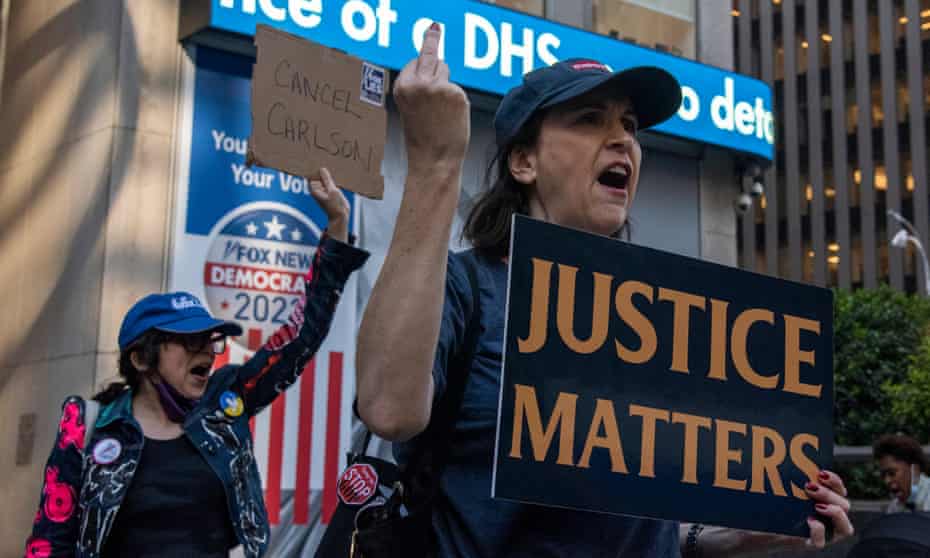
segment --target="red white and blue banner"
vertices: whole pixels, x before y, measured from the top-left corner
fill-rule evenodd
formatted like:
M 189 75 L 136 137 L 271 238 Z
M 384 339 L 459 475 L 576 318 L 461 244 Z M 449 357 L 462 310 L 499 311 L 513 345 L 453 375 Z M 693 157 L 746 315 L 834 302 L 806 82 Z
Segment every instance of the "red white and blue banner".
M 301 278 L 309 268 L 327 217 L 311 197 L 306 179 L 275 170 L 245 166 L 245 156 L 251 124 L 250 105 L 252 59 L 203 47 L 189 50 L 194 63 L 186 65 L 183 109 L 180 118 L 178 159 L 169 289 L 189 291 L 201 298 L 213 315 L 239 323 L 245 331 L 218 360 L 218 365 L 243 362 L 288 319 L 304 286 Z M 311 491 L 322 491 L 324 523 L 337 504 L 336 481 L 344 466 L 351 431 L 357 304 L 357 275 L 352 276 L 345 288 L 329 335 L 296 384 L 252 421 L 256 457 L 265 490 L 267 507 L 272 525 L 279 522 L 282 498 L 293 492 L 294 502 L 292 523 L 300 525 L 312 522 L 309 503 Z M 353 208 L 352 231 L 357 220 L 354 195 L 345 192 Z

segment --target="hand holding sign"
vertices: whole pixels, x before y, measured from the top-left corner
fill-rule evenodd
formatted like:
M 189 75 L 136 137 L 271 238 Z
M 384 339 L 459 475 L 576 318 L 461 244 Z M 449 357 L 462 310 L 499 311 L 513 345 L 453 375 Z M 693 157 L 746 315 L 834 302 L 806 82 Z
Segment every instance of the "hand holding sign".
M 818 474 L 817 483 L 811 482 L 805 488 L 807 494 L 815 503 L 815 507 L 818 517 L 807 519 L 811 535 L 806 544 L 822 549 L 830 541 L 852 536 L 855 530 L 848 516 L 851 507 L 847 495 L 847 490 L 842 479 L 834 473 L 827 471 L 822 471 Z M 828 527 L 824 521 L 830 521 L 830 532 L 828 535 Z
M 330 236 L 345 243 L 348 237 L 347 229 L 350 212 L 350 206 L 344 195 L 334 181 L 328 169 L 320 168 L 320 180 L 309 179 L 312 196 L 325 212 L 328 220 L 327 228 Z
M 449 67 L 437 57 L 442 30 L 435 22 L 426 32 L 419 56 L 407 64 L 401 72 L 395 84 L 394 95 L 403 122 L 409 167 L 411 171 L 434 168 L 438 165 L 454 167 L 460 166 L 464 158 L 470 135 L 469 101 L 463 89 L 449 81 Z

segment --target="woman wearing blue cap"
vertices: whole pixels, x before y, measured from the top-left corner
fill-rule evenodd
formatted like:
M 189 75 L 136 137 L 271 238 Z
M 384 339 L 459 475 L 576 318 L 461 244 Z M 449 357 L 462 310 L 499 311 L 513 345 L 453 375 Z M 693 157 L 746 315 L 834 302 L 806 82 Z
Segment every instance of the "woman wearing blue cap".
M 447 249 L 470 131 L 469 104 L 464 91 L 449 81 L 449 69 L 437 56 L 440 32 L 436 24 L 427 33 L 420 55 L 403 70 L 395 83 L 395 96 L 404 127 L 408 173 L 393 240 L 360 327 L 357 364 L 358 412 L 371 431 L 395 442 L 395 456 L 403 464 L 425 444 L 445 444 L 445 458 L 431 520 L 438 556 L 470 558 L 520 556 L 651 557 L 710 556 L 804 543 L 799 539 L 721 529 L 681 526 L 676 522 L 604 515 L 493 500 L 490 493 L 503 341 L 511 217 L 516 213 L 606 236 L 618 236 L 627 228 L 630 209 L 637 191 L 642 155 L 636 132 L 675 115 L 681 100 L 680 86 L 670 74 L 656 67 L 638 67 L 615 73 L 597 61 L 581 59 L 566 60 L 532 72 L 503 98 L 493 122 L 498 146 L 496 180 L 475 205 L 465 225 L 465 235 L 475 249 L 449 256 Z M 852 534 L 844 485 L 837 475 L 824 471 L 806 487 L 819 512 L 829 517 L 839 537 Z M 447 391 L 463 365 L 468 370 L 459 411 L 447 424 L 449 435 L 443 440 L 423 438 L 439 428 L 448 408 Z M 825 524 L 811 517 L 809 547 L 825 545 Z
M 239 325 L 213 318 L 195 296 L 181 292 L 149 295 L 135 304 L 125 316 L 119 334 L 119 380 L 93 397 L 99 404 L 99 416 L 88 429 L 88 409 L 97 407 L 76 396 L 66 399 L 58 436 L 45 470 L 45 479 L 32 535 L 27 543 L 26 556 L 137 557 L 172 556 L 227 557 L 230 548 L 241 544 L 246 557 L 260 557 L 268 546 L 269 530 L 248 420 L 294 383 L 327 334 L 344 284 L 352 272 L 363 264 L 369 254 L 348 244 L 349 204 L 324 168 L 321 182 L 312 181 L 312 194 L 328 215 L 328 225 L 305 280 L 306 288 L 288 321 L 249 361 L 240 366 L 226 366 L 211 374 L 214 358 L 225 350 L 226 337 L 243 333 Z

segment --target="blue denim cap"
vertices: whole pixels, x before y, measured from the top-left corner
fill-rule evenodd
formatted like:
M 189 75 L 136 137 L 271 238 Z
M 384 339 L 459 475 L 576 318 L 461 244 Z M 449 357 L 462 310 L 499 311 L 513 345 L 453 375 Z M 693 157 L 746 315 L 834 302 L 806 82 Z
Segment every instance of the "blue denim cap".
M 617 93 L 618 98 L 630 98 L 640 129 L 645 129 L 665 121 L 677 112 L 682 100 L 681 87 L 677 79 L 664 69 L 652 66 L 638 66 L 614 72 L 606 65 L 590 59 L 572 58 L 532 71 L 524 76 L 522 84 L 510 90 L 500 103 L 494 119 L 494 127 L 498 146 L 507 145 L 536 111 L 562 103 L 585 94 L 601 86 L 609 87 Z
M 243 330 L 238 324 L 213 318 L 198 298 L 188 292 L 173 292 L 148 295 L 140 300 L 128 311 L 123 320 L 118 337 L 119 348 L 122 350 L 148 330 L 153 329 L 173 333 L 199 333 L 207 331 L 217 331 L 225 335 L 236 336 L 241 335 Z

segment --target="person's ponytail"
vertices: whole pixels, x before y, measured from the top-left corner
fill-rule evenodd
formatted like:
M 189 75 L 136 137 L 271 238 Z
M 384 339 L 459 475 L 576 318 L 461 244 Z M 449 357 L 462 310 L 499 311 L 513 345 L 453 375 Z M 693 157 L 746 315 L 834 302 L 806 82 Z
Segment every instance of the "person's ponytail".
M 122 395 L 126 390 L 137 391 L 143 373 L 134 366 L 131 356 L 137 352 L 139 360 L 147 366 L 149 370 L 157 370 L 158 364 L 159 348 L 164 339 L 164 334 L 154 329 L 150 329 L 144 333 L 137 339 L 120 351 L 118 362 L 118 373 L 121 379 L 111 382 L 91 398 L 104 406 L 112 402 Z

